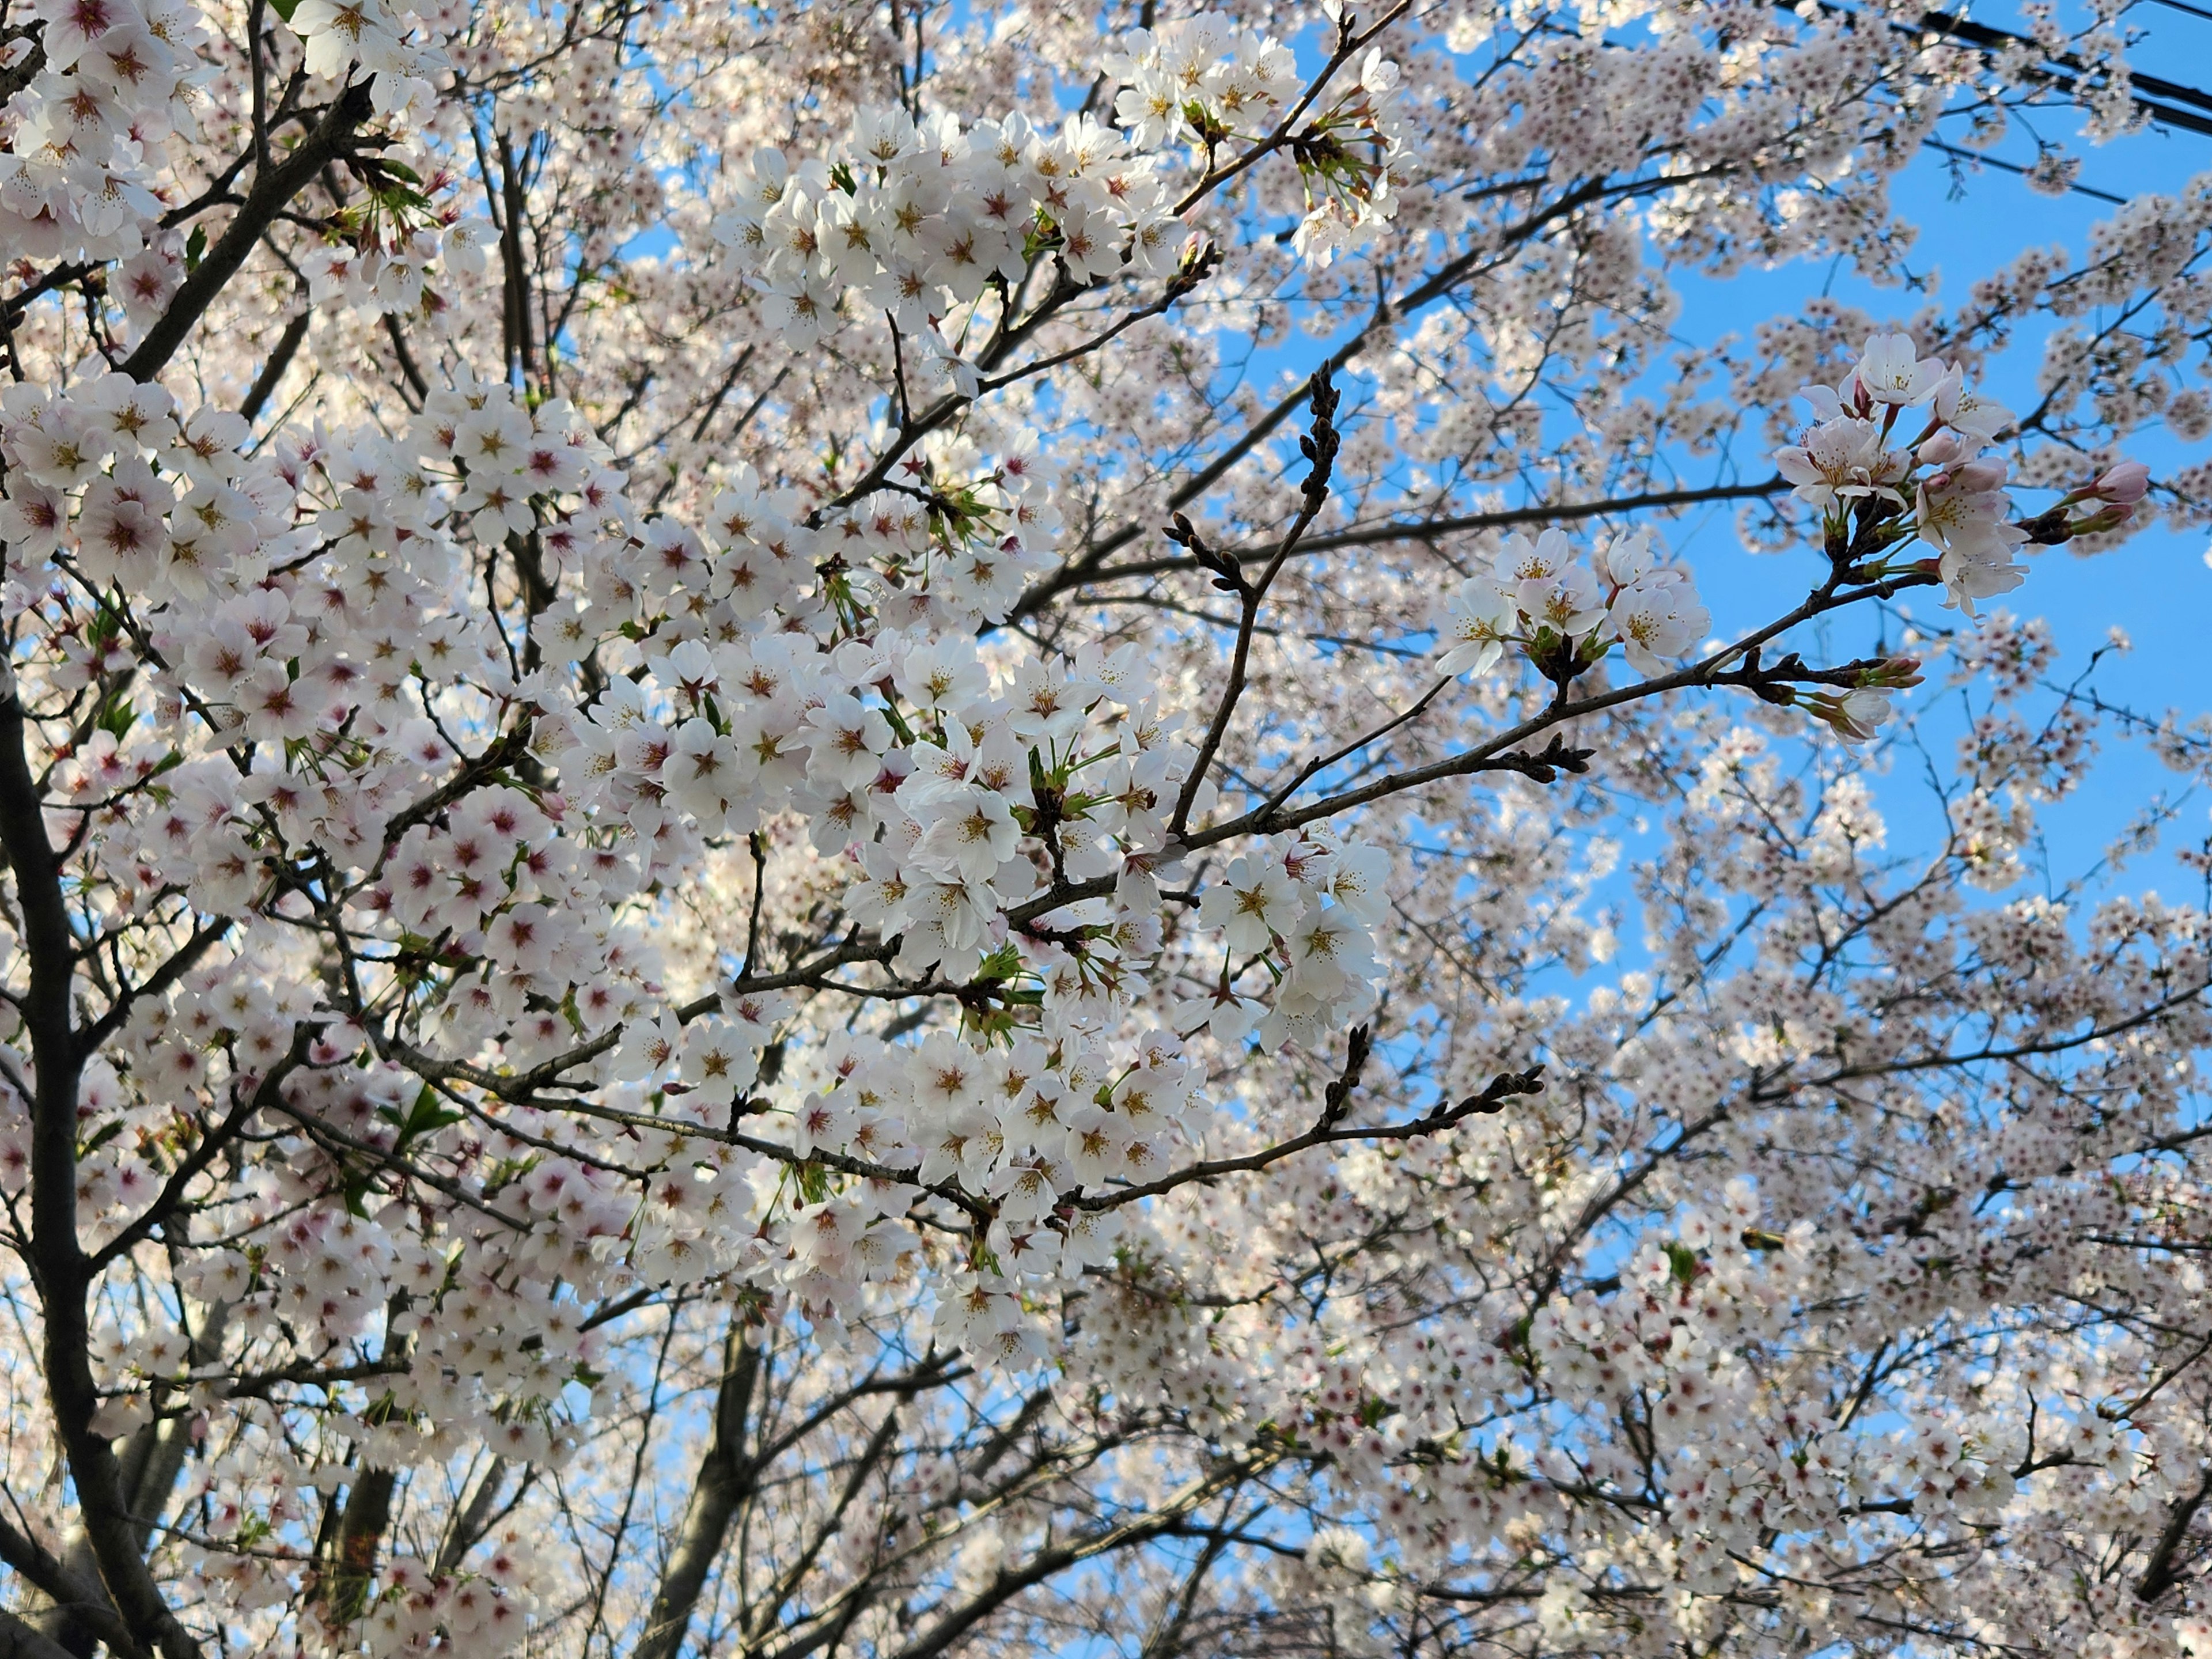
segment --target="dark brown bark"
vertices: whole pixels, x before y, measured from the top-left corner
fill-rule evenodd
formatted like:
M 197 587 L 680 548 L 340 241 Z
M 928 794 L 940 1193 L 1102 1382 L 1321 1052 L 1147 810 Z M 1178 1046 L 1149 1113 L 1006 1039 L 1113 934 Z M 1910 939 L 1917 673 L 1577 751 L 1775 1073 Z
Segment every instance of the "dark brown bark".
M 681 1650 L 702 1591 L 721 1551 L 732 1516 L 758 1476 L 759 1462 L 745 1452 L 746 1431 L 762 1362 L 761 1349 L 745 1340 L 740 1324 L 733 1319 L 726 1340 L 723 1373 L 718 1388 L 710 1442 L 702 1456 L 684 1518 L 663 1575 L 634 1659 L 672 1659 Z

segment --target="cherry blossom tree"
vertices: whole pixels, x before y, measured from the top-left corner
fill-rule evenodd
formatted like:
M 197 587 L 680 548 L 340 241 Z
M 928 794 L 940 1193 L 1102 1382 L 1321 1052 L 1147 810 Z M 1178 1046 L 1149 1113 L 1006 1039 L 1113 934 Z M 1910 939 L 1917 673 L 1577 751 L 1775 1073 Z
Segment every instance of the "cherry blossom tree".
M 2037 820 L 2117 744 L 2207 775 L 2212 727 L 2110 705 L 2008 598 L 2050 549 L 2110 556 L 2145 525 L 2212 520 L 2212 475 L 2128 460 L 2131 434 L 2207 435 L 2212 184 L 2128 202 L 2073 253 L 2034 244 L 1956 306 L 1878 316 L 1819 299 L 1728 337 L 1682 340 L 1679 283 L 1838 259 L 1893 284 L 1912 240 L 1887 187 L 1928 146 L 1984 151 L 2023 115 L 2100 140 L 2189 110 L 2127 64 L 2118 9 L 2021 34 L 1889 4 L 1031 6 L 670 0 L 33 0 L 0 14 L 0 524 L 9 659 L 0 699 L 0 1638 L 18 1659 L 319 1654 L 734 1655 L 2051 1652 L 2148 1658 L 2211 1652 L 2212 1314 L 2205 1304 L 2208 910 L 2083 881 L 2024 896 Z M 1769 621 L 1717 638 L 1679 520 L 1720 503 L 1769 562 Z M 1936 829 L 1888 838 L 1886 755 L 1924 755 Z M 2034 357 L 2031 410 L 1989 391 L 2004 355 Z

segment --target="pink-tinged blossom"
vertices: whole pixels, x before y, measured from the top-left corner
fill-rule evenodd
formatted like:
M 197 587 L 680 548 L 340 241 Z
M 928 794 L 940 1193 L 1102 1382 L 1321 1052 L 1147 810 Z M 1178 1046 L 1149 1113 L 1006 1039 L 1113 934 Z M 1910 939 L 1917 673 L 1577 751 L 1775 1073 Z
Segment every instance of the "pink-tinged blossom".
M 1921 535 L 1941 550 L 1941 570 L 1949 602 L 1972 616 L 1976 601 L 2011 591 L 2025 580 L 2025 569 L 2011 562 L 2014 550 L 2028 540 L 2027 533 L 2009 521 L 2010 502 L 2002 488 L 2007 470 L 2002 461 L 1975 461 L 1933 474 L 1919 485 L 1915 520 Z
M 2094 481 L 2094 490 L 2098 499 L 2114 505 L 2130 506 L 2142 501 L 2148 493 L 2150 481 L 2149 469 L 2142 462 L 2124 461 L 2107 469 Z
M 1842 415 L 1808 428 L 1799 444 L 1778 449 L 1772 459 L 1784 478 L 1795 486 L 1796 497 L 1819 508 L 1875 495 L 1889 501 L 1901 500 L 1895 487 L 1908 475 L 1910 458 L 1886 451 L 1880 426 L 1875 422 Z

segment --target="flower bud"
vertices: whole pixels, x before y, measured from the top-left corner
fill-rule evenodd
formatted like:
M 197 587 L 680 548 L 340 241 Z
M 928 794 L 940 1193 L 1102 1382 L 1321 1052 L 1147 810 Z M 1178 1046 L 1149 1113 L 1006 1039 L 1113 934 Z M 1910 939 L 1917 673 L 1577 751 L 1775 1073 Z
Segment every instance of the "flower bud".
M 1921 464 L 1941 467 L 1960 459 L 1966 454 L 1966 447 L 1956 434 L 1946 431 L 1940 432 L 1919 446 L 1916 454 Z
M 2130 506 L 2144 498 L 2149 485 L 2149 472 L 2146 464 L 2130 460 L 2117 464 L 2102 473 L 2093 486 L 2093 493 L 2100 500 L 2114 505 Z

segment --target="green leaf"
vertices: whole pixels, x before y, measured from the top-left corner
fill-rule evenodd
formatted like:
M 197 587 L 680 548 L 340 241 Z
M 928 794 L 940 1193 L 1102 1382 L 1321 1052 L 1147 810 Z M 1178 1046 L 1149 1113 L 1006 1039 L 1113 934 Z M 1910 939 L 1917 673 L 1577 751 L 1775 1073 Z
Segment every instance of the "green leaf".
M 300 0 L 270 0 L 270 6 L 288 25 L 291 21 Z
M 185 261 L 188 276 L 195 272 L 200 264 L 207 246 L 207 234 L 204 226 L 195 226 L 186 243 Z M 289 22 L 292 6 L 297 4 L 297 0 L 291 0 L 291 4 L 285 4 L 283 0 L 271 0 Z
M 485 1178 L 482 1190 L 485 1197 L 492 1197 L 514 1181 L 526 1176 L 542 1161 L 544 1154 L 534 1152 L 524 1158 L 502 1159 L 495 1164 Z
M 1686 1286 L 1690 1284 L 1699 1275 L 1700 1265 L 1697 1254 L 1687 1247 L 1679 1243 L 1668 1243 L 1664 1248 L 1669 1261 L 1672 1277 Z
M 432 1086 L 424 1084 L 404 1119 L 394 1108 L 380 1108 L 375 1115 L 398 1130 L 393 1151 L 403 1151 L 418 1139 L 462 1119 L 462 1113 L 443 1105 Z

